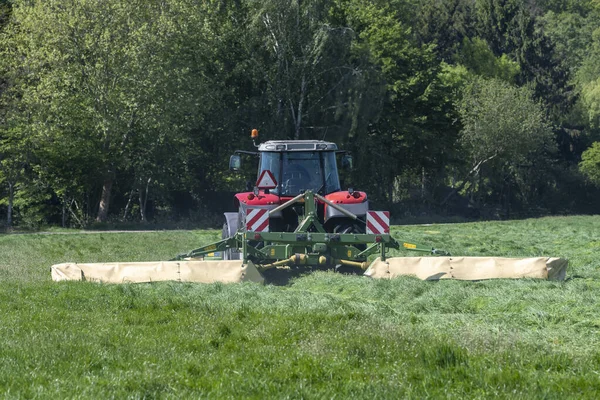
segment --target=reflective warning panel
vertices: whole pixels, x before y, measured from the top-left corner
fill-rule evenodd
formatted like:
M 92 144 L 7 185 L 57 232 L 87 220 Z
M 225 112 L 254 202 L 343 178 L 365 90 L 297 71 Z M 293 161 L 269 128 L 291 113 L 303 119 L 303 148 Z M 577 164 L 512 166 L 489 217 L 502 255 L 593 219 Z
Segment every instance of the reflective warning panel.
M 277 183 L 274 176 L 270 170 L 263 170 L 258 180 L 257 181 L 256 186 L 260 189 L 273 189 L 277 187 Z
M 366 233 L 371 234 L 389 234 L 390 230 L 389 226 L 390 216 L 389 211 L 368 211 L 367 216 Z
M 265 209 L 252 208 L 248 208 L 246 216 L 246 227 L 247 231 L 256 232 L 269 232 L 269 210 Z

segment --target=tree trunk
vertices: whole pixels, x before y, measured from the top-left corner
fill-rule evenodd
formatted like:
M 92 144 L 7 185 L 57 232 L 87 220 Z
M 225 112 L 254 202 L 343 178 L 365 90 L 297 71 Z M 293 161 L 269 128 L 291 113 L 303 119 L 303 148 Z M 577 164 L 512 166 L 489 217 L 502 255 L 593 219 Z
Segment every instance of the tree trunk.
M 303 106 L 304 100 L 306 93 L 306 79 L 303 74 L 302 78 L 300 98 L 299 100 L 296 119 L 295 122 L 295 132 L 294 139 L 299 141 L 300 137 L 300 132 L 302 124 L 302 120 Z
M 151 181 L 151 177 L 147 179 L 144 195 L 142 197 L 142 189 L 140 186 L 139 195 L 139 200 L 141 219 L 142 222 L 146 222 L 146 211 L 148 196 L 149 189 L 149 185 Z
M 135 190 L 133 187 L 132 189 L 129 196 L 128 201 L 126 205 L 122 219 L 124 221 L 125 221 L 131 205 L 133 196 Z
M 67 207 L 68 210 L 74 220 L 75 220 L 79 227 L 83 228 L 86 226 L 85 225 L 82 220 L 78 217 L 74 211 L 73 211 L 72 207 L 73 203 L 78 211 L 79 209 L 79 208 L 75 199 L 73 198 L 69 203 Z
M 510 219 L 511 211 L 511 183 L 510 177 L 504 179 L 504 184 L 506 188 L 505 193 L 505 200 L 504 209 L 505 219 L 508 220 Z
M 64 196 L 62 202 L 62 225 L 61 223 L 62 228 L 65 228 L 66 226 L 66 221 L 67 209 L 67 205 L 66 207 L 67 200 L 66 196 Z
M 478 162 L 466 175 L 463 179 L 461 184 L 449 193 L 446 197 L 440 204 L 441 207 L 451 198 L 457 193 L 463 189 L 467 182 L 467 180 L 471 175 L 475 173 L 479 174 L 479 171 L 482 165 L 483 165 L 497 156 L 497 153 L 485 159 Z
M 12 217 L 14 198 L 14 186 L 12 182 L 8 182 L 9 188 L 9 197 L 8 201 L 7 218 L 7 226 L 8 228 L 12 228 L 12 224 L 13 222 Z
M 421 169 L 421 200 L 424 200 L 425 198 L 426 186 L 426 178 L 425 169 L 423 166 Z
M 144 204 L 143 199 L 143 193 L 140 186 L 140 190 L 138 192 L 138 197 L 140 210 L 140 214 L 141 222 L 145 222 L 145 212 L 143 204 Z
M 97 216 L 96 221 L 99 222 L 104 222 L 107 220 L 110 202 L 111 193 L 112 189 L 113 181 L 112 179 L 106 179 L 103 184 L 102 194 L 101 197 Z

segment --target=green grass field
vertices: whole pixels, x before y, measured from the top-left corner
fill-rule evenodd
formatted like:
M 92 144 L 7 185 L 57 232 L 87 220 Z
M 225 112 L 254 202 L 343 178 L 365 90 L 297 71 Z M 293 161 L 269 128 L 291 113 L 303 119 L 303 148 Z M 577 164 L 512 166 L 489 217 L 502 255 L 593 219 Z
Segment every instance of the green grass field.
M 61 262 L 131 261 L 164 260 L 217 238 L 218 231 L 171 231 L 144 233 L 17 234 L 0 236 L 0 397 L 5 398 L 378 398 L 600 398 L 600 215 L 501 222 L 394 227 L 393 236 L 447 249 L 454 255 L 556 256 L 570 259 L 567 281 L 505 280 L 474 282 L 447 281 L 425 282 L 410 278 L 381 281 L 323 271 L 293 276 L 287 286 L 272 284 L 184 284 L 172 282 L 149 284 L 107 285 L 84 282 L 51 282 L 49 266 Z

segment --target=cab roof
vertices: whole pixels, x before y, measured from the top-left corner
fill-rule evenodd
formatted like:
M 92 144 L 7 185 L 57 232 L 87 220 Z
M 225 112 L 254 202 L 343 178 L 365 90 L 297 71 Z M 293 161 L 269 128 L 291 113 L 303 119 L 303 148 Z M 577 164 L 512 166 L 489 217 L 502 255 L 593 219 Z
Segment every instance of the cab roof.
M 259 145 L 258 150 L 262 152 L 264 151 L 271 152 L 309 151 L 335 151 L 339 149 L 335 143 L 317 140 L 275 140 L 271 141 L 267 141 Z

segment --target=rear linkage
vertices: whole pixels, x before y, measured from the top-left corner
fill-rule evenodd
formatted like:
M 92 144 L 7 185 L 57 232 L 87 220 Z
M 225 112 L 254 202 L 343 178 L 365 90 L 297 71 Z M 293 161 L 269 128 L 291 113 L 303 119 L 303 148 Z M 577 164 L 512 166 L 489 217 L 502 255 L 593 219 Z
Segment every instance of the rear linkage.
M 398 242 L 389 234 L 356 234 L 352 233 L 344 234 L 327 233 L 318 219 L 315 203 L 317 199 L 354 220 L 366 223 L 342 207 L 311 191 L 307 191 L 270 211 L 275 213 L 299 202 L 304 203 L 305 212 L 304 217 L 294 232 L 255 232 L 242 228 L 231 237 L 200 247 L 187 253 L 178 255 L 173 261 L 198 258 L 207 259 L 222 259 L 221 255 L 231 249 L 240 251 L 244 264 L 251 260 L 262 271 L 275 267 L 288 266 L 328 266 L 343 265 L 360 268 L 365 271 L 369 265 L 366 258 L 377 253 L 383 262 L 386 258 L 387 248 L 398 249 L 403 248 L 408 250 L 444 256 L 450 256 L 448 252 L 408 242 Z

